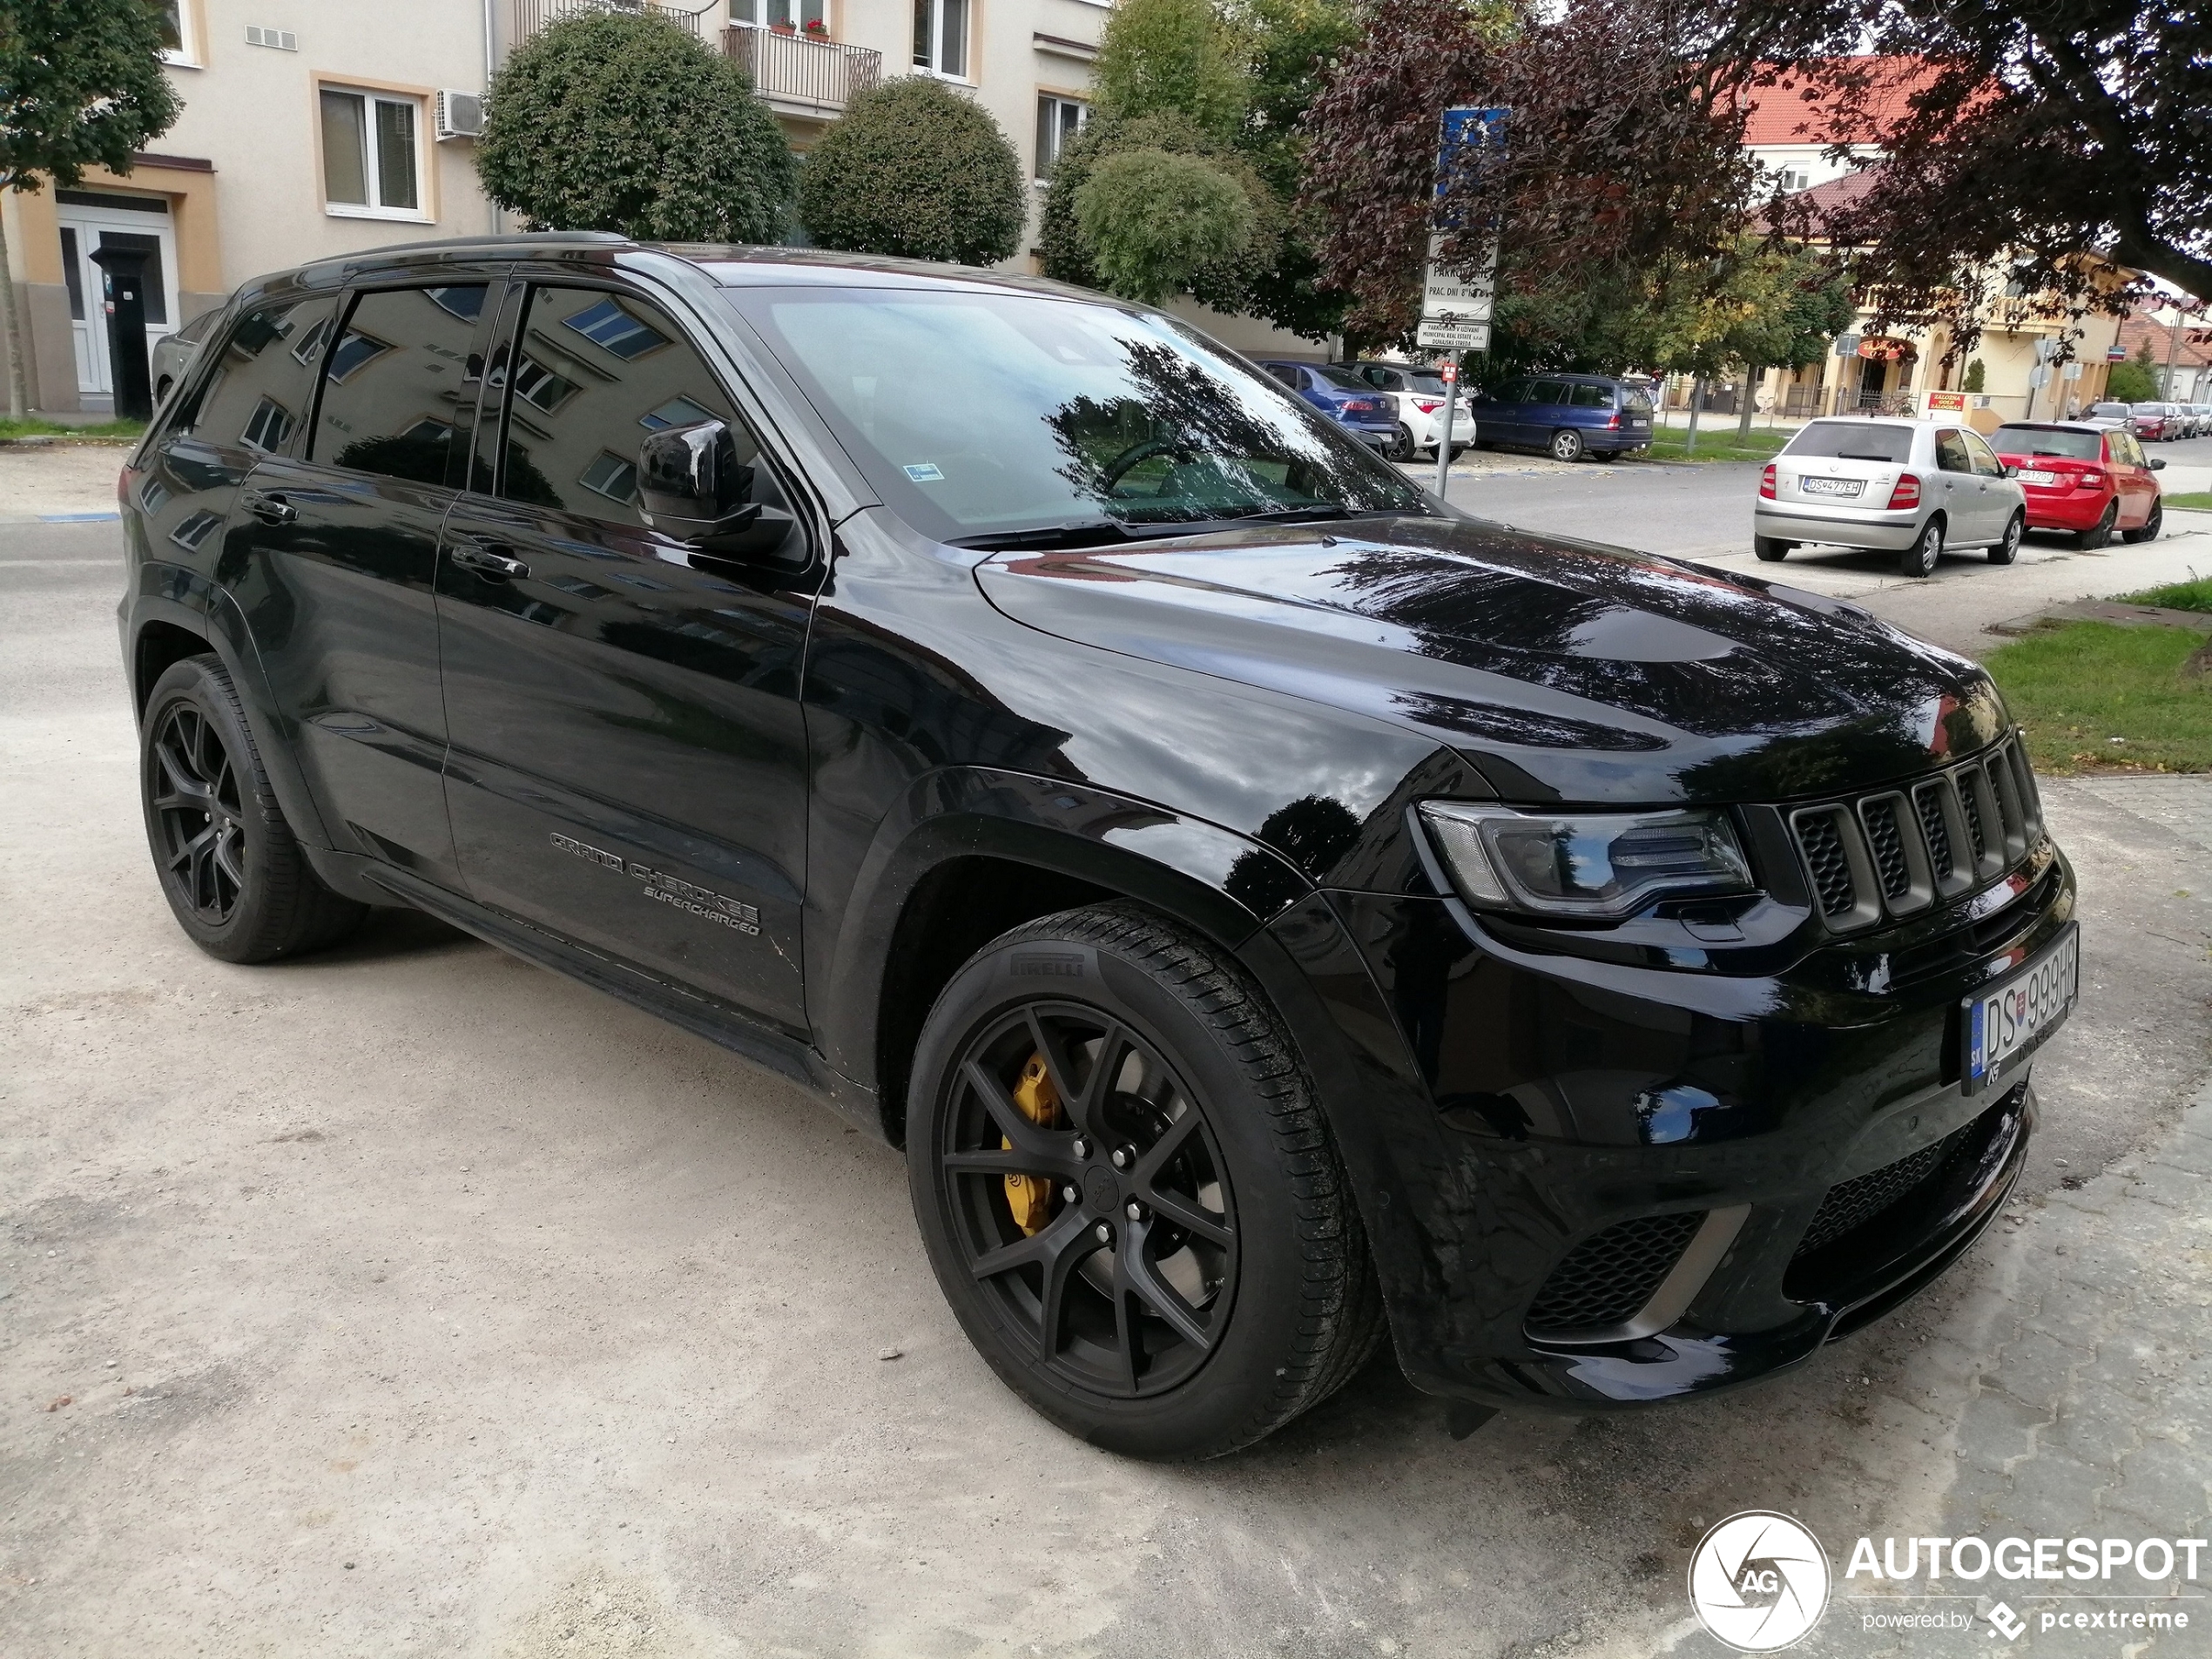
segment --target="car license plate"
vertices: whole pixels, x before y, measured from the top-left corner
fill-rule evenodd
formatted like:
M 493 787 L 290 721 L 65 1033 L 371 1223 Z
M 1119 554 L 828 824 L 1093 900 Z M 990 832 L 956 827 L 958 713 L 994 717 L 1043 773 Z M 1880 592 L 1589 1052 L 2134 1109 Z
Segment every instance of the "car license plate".
M 2070 924 L 2062 937 L 1993 988 L 1964 1000 L 1964 1092 L 1975 1095 L 1993 1082 L 2013 1062 L 2023 1057 L 2066 1020 L 2079 994 L 2079 925 Z
M 2022 483 L 2040 485 L 2050 485 L 2058 482 L 2058 475 L 2052 471 L 2041 469 L 2023 469 L 2016 475 Z
M 1856 497 L 1862 494 L 1864 481 L 1819 477 L 1806 477 L 1800 480 L 1799 489 L 1803 494 L 1842 497 Z

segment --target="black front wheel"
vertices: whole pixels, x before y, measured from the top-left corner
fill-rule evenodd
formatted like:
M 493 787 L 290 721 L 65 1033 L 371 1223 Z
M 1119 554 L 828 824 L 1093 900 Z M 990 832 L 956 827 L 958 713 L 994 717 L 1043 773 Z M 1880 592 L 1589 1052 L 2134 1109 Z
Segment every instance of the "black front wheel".
M 1282 1022 L 1233 961 L 1147 911 L 1116 905 L 1062 913 L 1005 934 L 963 966 L 932 1009 L 916 1055 L 906 1132 L 912 1197 L 934 1271 L 968 1335 L 1004 1381 L 1040 1413 L 1085 1440 L 1128 1455 L 1172 1460 L 1220 1455 L 1254 1442 L 1339 1387 L 1371 1354 L 1382 1332 L 1379 1299 L 1361 1227 L 1326 1125 Z
M 1987 549 L 1987 556 L 1990 563 L 2000 565 L 2010 565 L 2016 562 L 2024 538 L 2025 529 L 2025 513 L 2016 512 L 2008 522 L 2001 541 Z
M 329 891 L 311 869 L 276 800 L 229 675 L 218 657 L 207 655 L 180 661 L 165 672 L 152 690 L 142 724 L 142 796 L 147 833 L 163 891 L 180 926 L 204 951 L 225 961 L 252 964 L 334 943 L 358 925 L 367 907 Z

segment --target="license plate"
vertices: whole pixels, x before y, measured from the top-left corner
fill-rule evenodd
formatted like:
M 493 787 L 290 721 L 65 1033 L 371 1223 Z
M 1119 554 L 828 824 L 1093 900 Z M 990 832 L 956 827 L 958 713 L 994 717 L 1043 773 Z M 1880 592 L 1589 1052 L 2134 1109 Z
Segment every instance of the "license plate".
M 1864 481 L 1819 477 L 1807 477 L 1800 480 L 1799 489 L 1803 494 L 1841 497 L 1856 497 L 1863 493 Z
M 1996 1080 L 2006 1069 L 2037 1046 L 2067 1017 L 2079 993 L 2078 925 L 2070 925 L 2061 938 L 1996 987 L 1963 1001 L 1964 1092 L 1974 1095 Z
M 2023 469 L 2016 475 L 2024 484 L 2049 485 L 2058 482 L 2058 475 L 2052 471 L 2040 469 Z

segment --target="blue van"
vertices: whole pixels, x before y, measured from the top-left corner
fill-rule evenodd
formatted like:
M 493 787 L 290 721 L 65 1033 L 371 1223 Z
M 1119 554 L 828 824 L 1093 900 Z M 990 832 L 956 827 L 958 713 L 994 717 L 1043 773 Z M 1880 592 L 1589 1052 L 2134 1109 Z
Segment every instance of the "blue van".
M 1649 447 L 1652 434 L 1652 403 L 1642 386 L 1602 375 L 1556 373 L 1515 378 L 1477 396 L 1474 407 L 1479 443 L 1541 447 L 1560 462 L 1575 462 L 1590 454 L 1614 455 Z

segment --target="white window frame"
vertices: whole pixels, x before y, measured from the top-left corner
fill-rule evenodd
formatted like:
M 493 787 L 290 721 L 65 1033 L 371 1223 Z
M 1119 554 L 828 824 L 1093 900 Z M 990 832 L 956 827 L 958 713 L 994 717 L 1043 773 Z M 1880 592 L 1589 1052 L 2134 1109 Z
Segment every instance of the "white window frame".
M 173 0 L 179 44 L 174 51 L 165 48 L 158 53 L 164 64 L 171 66 L 199 69 L 204 67 L 195 11 L 195 0 Z
M 1036 94 L 1039 116 L 1042 115 L 1042 105 L 1048 101 L 1061 105 L 1073 105 L 1079 111 L 1074 132 L 1069 138 L 1080 135 L 1092 116 L 1091 100 L 1060 91 L 1040 88 Z M 1049 173 L 1046 156 L 1041 150 L 1032 161 L 1032 182 L 1039 188 L 1049 187 Z M 1060 152 L 1060 125 L 1056 119 L 1051 127 L 1056 142 L 1049 161 L 1056 167 Z
M 970 86 L 976 83 L 967 71 L 978 49 L 974 32 L 974 0 L 917 0 L 917 6 L 927 6 L 928 16 L 929 59 L 926 62 L 917 59 L 912 66 L 914 73 Z M 942 50 L 944 13 L 948 5 L 958 4 L 963 11 L 962 35 L 963 61 L 959 73 L 945 70 L 938 60 Z
M 428 117 L 428 100 L 421 95 L 359 86 L 319 78 L 315 82 L 317 132 L 320 142 L 322 96 L 334 94 L 363 99 L 363 170 L 368 204 L 336 202 L 329 199 L 329 156 L 320 155 L 324 211 L 327 216 L 415 223 L 435 223 L 428 205 L 431 199 L 431 169 L 435 158 L 423 141 Z M 388 103 L 411 111 L 418 207 L 410 209 L 378 205 L 383 190 L 377 151 L 374 105 Z

